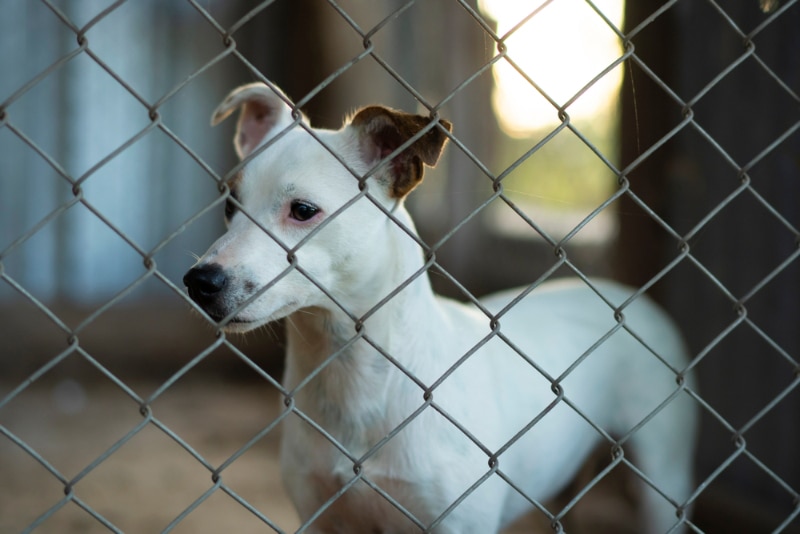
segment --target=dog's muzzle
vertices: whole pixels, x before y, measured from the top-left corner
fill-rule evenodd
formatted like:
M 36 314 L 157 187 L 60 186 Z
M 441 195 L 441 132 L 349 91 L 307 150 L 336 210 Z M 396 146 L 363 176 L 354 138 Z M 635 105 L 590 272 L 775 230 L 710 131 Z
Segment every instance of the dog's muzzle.
M 190 298 L 215 320 L 225 317 L 223 293 L 228 284 L 228 278 L 220 264 L 211 263 L 194 267 L 187 272 L 182 280 L 187 288 Z

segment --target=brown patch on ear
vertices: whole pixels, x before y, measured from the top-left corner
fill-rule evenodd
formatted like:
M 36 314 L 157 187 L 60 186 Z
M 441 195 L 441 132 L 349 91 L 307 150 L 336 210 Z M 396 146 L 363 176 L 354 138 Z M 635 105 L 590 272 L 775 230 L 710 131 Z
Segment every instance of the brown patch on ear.
M 414 115 L 380 106 L 369 106 L 358 111 L 351 121 L 351 125 L 359 130 L 362 151 L 368 163 L 376 163 L 389 155 L 432 122 L 432 118 Z M 393 158 L 389 166 L 390 178 L 390 195 L 396 198 L 403 198 L 421 182 L 424 174 L 424 164 L 433 167 L 437 162 L 447 140 L 445 133 L 438 127 L 433 127 L 406 149 Z M 439 122 L 448 132 L 452 131 L 452 124 L 440 118 Z

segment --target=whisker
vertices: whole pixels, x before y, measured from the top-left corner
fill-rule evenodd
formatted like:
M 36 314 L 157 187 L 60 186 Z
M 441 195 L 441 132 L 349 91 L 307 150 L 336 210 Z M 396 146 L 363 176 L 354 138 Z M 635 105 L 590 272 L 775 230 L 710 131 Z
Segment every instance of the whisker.
M 201 258 L 202 257 L 193 252 L 188 250 L 184 250 L 184 252 L 193 258 L 195 262 L 198 262 Z

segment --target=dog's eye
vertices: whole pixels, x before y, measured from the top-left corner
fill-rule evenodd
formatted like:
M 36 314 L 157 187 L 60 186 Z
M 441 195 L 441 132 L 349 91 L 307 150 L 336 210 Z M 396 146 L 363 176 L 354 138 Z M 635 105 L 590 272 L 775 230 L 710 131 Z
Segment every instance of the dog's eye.
M 301 222 L 310 220 L 312 218 L 319 212 L 319 208 L 305 201 L 296 201 L 298 200 L 292 202 L 290 210 L 290 214 L 291 218 Z

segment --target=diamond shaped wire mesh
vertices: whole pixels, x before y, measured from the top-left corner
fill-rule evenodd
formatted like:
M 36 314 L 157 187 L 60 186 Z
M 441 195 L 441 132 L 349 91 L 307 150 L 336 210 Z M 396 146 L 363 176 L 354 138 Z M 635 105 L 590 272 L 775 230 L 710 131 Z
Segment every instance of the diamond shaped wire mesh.
M 448 8 L 483 39 L 484 62 L 470 68 L 441 96 L 410 77 L 381 41 L 389 27 L 415 12 L 442 14 L 433 2 L 396 2 L 371 8 L 369 15 L 347 2 L 326 2 L 341 30 L 362 46 L 319 78 L 313 88 L 296 100 L 296 110 L 324 99 L 326 92 L 367 64 L 387 75 L 404 99 L 434 118 L 447 118 L 447 106 L 463 97 L 498 63 L 511 65 L 551 106 L 560 123 L 509 165 L 495 173 L 456 127 L 448 149 L 457 152 L 491 192 L 447 223 L 438 238 L 426 241 L 407 230 L 425 255 L 425 266 L 362 316 L 357 316 L 298 263 L 295 253 L 304 246 L 284 247 L 289 261 L 282 276 L 297 270 L 341 308 L 353 320 L 352 338 L 292 389 L 287 389 L 188 299 L 178 278 L 160 264 L 160 255 L 169 251 L 186 231 L 219 211 L 231 194 L 226 182 L 243 164 L 219 172 L 216 158 L 190 142 L 183 126 L 176 128 L 178 113 L 208 114 L 181 102 L 224 63 L 234 62 L 247 79 L 232 80 L 228 89 L 244 81 L 269 79 L 237 44 L 260 19 L 279 16 L 280 1 L 253 3 L 243 16 L 208 2 L 150 3 L 145 16 L 194 18 L 216 42 L 182 79 L 158 91 L 127 73 L 128 66 L 107 60 L 102 45 L 109 37 L 101 32 L 124 19 L 132 3 L 120 1 L 71 3 L 46 0 L 13 11 L 19 16 L 28 8 L 68 37 L 26 77 L 0 92 L 0 143 L 11 143 L 37 162 L 67 193 L 37 209 L 35 218 L 4 230 L 0 253 L 0 276 L 5 290 L 43 316 L 66 342 L 26 379 L 5 386 L 0 397 L 0 430 L 6 445 L 36 463 L 61 495 L 48 495 L 30 521 L 7 523 L 17 531 L 49 531 L 66 509 L 77 505 L 85 529 L 121 532 L 127 526 L 116 524 L 114 507 L 132 506 L 121 492 L 110 505 L 81 491 L 115 459 L 153 433 L 174 444 L 192 468 L 209 480 L 204 490 L 174 507 L 169 522 L 151 527 L 158 531 L 180 531 L 210 501 L 223 494 L 267 531 L 284 532 L 288 528 L 261 504 L 261 497 L 240 493 L 227 477 L 257 446 L 274 437 L 285 417 L 299 416 L 353 464 L 352 476 L 316 513 L 290 530 L 305 531 L 355 484 L 365 484 L 422 531 L 431 531 L 490 477 L 499 477 L 541 514 L 548 528 L 560 533 L 574 508 L 589 497 L 610 472 L 623 470 L 657 493 L 662 491 L 626 454 L 626 441 L 678 395 L 687 394 L 700 406 L 705 420 L 729 439 L 731 448 L 707 454 L 690 498 L 676 503 L 676 526 L 703 533 L 703 526 L 687 513 L 726 472 L 744 461 L 787 502 L 769 528 L 776 532 L 794 532 L 800 523 L 800 491 L 796 472 L 782 472 L 767 451 L 754 449 L 747 441 L 765 421 L 783 409 L 796 415 L 800 359 L 749 306 L 769 288 L 796 274 L 800 249 L 797 213 L 762 191 L 761 180 L 752 178 L 760 166 L 797 139 L 800 126 L 798 82 L 761 55 L 757 44 L 784 20 L 798 20 L 798 1 L 773 2 L 759 24 L 747 30 L 731 9 L 712 0 L 698 2 L 720 20 L 726 35 L 713 38 L 736 41 L 738 48 L 689 92 L 668 81 L 671 75 L 651 66 L 636 47 L 639 37 L 686 6 L 687 1 L 666 1 L 623 31 L 614 25 L 597 2 L 583 3 L 623 45 L 623 53 L 602 69 L 568 100 L 559 103 L 514 59 L 517 52 L 506 44 L 521 27 L 559 0 L 541 3 L 507 33 L 498 35 L 492 22 L 471 2 L 460 0 Z M 680 269 L 690 269 L 733 311 L 709 326 L 687 369 L 674 369 L 662 360 L 680 386 L 625 436 L 609 436 L 562 388 L 562 382 L 608 338 L 621 329 L 639 339 L 624 317 L 629 305 L 658 286 L 668 284 Z M 420 389 L 420 406 L 362 455 L 356 455 L 295 404 L 295 395 L 356 342 L 368 343 Z M 85 332 L 137 292 L 152 284 L 198 311 L 216 332 L 215 338 L 146 395 L 136 389 L 99 354 L 82 342 Z M 426 383 L 405 367 L 363 327 L 370 316 L 414 280 L 431 272 L 445 281 L 485 315 L 489 332 L 433 383 Z M 425 411 L 436 411 L 487 457 L 480 473 L 432 522 L 424 523 L 382 486 L 368 477 L 362 466 Z M 552 387 L 553 402 L 499 449 L 488 447 L 435 399 L 439 387 L 489 341 L 508 344 Z M 88 456 L 77 469 L 61 469 L 17 416 L 36 383 L 46 376 L 57 376 L 68 362 L 78 361 L 111 387 L 138 421 L 123 423 L 111 442 L 86 448 Z M 223 458 L 210 458 L 175 421 L 158 415 L 162 400 L 222 349 L 281 397 L 282 408 L 248 428 L 249 440 L 232 445 Z M 604 299 L 617 323 L 558 377 L 549 375 L 500 328 L 504 315 L 526 295 L 559 272 L 578 277 Z M 77 212 L 110 236 L 105 241 L 125 249 L 124 261 L 139 262 L 140 271 L 125 276 L 78 320 L 64 320 L 50 296 L 19 265 L 27 247 Z M 438 254 L 481 220 L 489 205 L 505 205 L 545 243 L 554 259 L 550 266 L 533 278 L 507 307 L 496 313 L 487 310 Z M 546 230 L 505 186 L 506 178 L 560 133 L 571 135 L 588 148 L 618 181 L 616 189 L 562 236 Z M 497 458 L 557 406 L 566 406 L 599 434 L 611 457 L 563 503 L 540 502 L 519 487 Z M 142 143 L 168 143 L 214 192 L 200 205 L 184 208 L 179 219 L 157 236 L 147 236 L 104 203 L 96 188 L 114 182 L 113 173 L 103 173 Z M 125 96 L 124 126 L 95 158 L 75 158 L 29 124 L 22 110 L 67 68 L 87 73 L 85 63 Z M 623 201 L 641 211 L 675 251 L 620 307 L 607 302 L 573 254 L 575 236 Z M 597 147 L 590 133 L 570 117 L 570 106 L 590 91 L 595 83 L 622 65 L 646 78 L 680 115 L 630 160 L 622 162 Z M 731 180 L 690 222 L 676 219 L 638 194 L 638 171 L 666 147 L 689 133 L 727 167 Z M 780 383 L 748 409 L 732 414 L 683 380 L 715 359 L 737 332 L 756 337 L 780 369 Z M 703 251 L 702 235 L 742 202 L 755 205 L 774 233 L 791 242 L 743 289 L 730 282 Z M 742 68 L 749 68 L 789 105 L 778 129 L 754 138 L 746 156 L 726 146 L 727 136 L 703 108 Z M 363 198 L 372 202 L 396 223 L 403 225 L 364 188 L 341 211 Z M 3 182 L 28 179 L 7 167 Z M 3 199 L 3 211 L 14 209 L 7 197 Z M 211 423 L 224 433 L 224 420 Z M 51 123 L 69 117 L 47 117 Z M 270 284 L 248 302 L 270 290 Z M 28 52 L 4 50 L 2 55 Z

